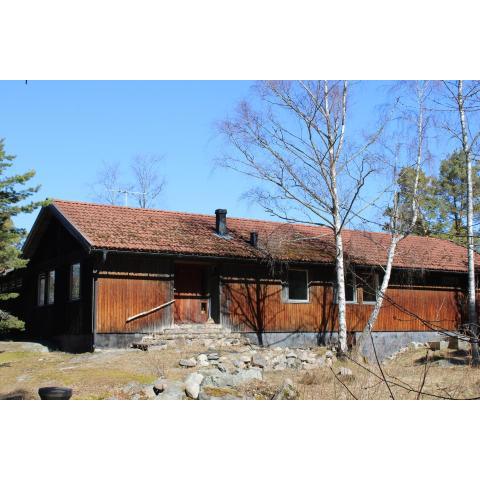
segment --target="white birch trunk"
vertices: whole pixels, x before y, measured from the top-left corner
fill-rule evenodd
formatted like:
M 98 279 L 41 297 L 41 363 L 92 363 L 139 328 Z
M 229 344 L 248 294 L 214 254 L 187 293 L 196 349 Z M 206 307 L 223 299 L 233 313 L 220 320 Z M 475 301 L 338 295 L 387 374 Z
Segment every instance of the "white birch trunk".
M 472 348 L 472 359 L 474 364 L 478 364 L 480 359 L 477 340 L 478 330 L 476 303 L 475 272 L 475 256 L 473 230 L 473 192 L 472 167 L 470 147 L 468 139 L 468 129 L 465 116 L 463 89 L 463 81 L 459 79 L 458 86 L 458 100 L 457 98 L 460 119 L 462 139 L 462 145 L 466 161 L 467 177 L 467 227 L 468 245 L 467 249 L 468 261 L 468 328 L 473 337 Z
M 347 335 L 346 312 L 345 278 L 344 263 L 344 255 L 342 235 L 339 230 L 341 225 L 339 216 L 337 214 L 335 233 L 336 255 L 336 266 L 337 288 L 338 320 L 338 341 L 339 351 L 345 354 L 347 351 Z

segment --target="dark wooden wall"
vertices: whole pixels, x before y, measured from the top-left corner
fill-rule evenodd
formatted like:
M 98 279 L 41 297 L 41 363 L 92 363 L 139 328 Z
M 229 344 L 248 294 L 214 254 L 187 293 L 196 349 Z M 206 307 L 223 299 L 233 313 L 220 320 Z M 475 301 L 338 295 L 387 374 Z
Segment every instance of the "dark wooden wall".
M 62 335 L 92 334 L 92 263 L 86 252 L 62 225 L 56 219 L 51 219 L 34 254 L 28 264 L 23 281 L 24 286 L 20 301 L 22 306 L 23 318 L 25 319 L 27 332 L 33 336 L 47 339 Z M 55 269 L 55 299 L 52 305 L 37 306 L 38 274 Z M 81 265 L 81 276 L 80 299 L 72 301 L 69 298 L 69 286 L 70 266 L 78 261 Z
M 173 299 L 173 280 L 171 263 L 157 256 L 139 255 L 122 255 L 109 253 L 105 264 L 101 265 L 96 276 L 96 333 L 128 333 L 153 332 L 172 324 L 173 308 L 172 304 L 154 312 L 129 321 L 128 318 L 157 307 Z
M 334 290 L 332 285 L 333 269 L 318 267 L 309 269 L 309 289 L 310 301 L 306 303 L 287 303 L 282 300 L 282 284 L 280 280 L 257 268 L 256 272 L 250 268 L 250 275 L 246 275 L 247 267 L 228 265 L 223 268 L 221 280 L 221 321 L 235 330 L 256 332 L 255 331 L 287 332 L 298 331 L 321 332 L 335 331 L 337 327 L 336 321 L 337 307 L 334 301 Z M 412 277 L 398 272 L 393 278 L 392 286 L 387 293 L 389 300 L 385 301 L 378 319 L 376 327 L 376 331 L 427 331 L 432 327 L 451 330 L 457 329 L 461 322 L 464 305 L 464 296 L 461 289 L 462 277 L 457 275 L 446 275 L 418 274 Z M 362 330 L 373 308 L 373 304 L 362 304 L 362 288 L 358 287 L 358 303 L 347 304 L 347 323 L 349 332 Z

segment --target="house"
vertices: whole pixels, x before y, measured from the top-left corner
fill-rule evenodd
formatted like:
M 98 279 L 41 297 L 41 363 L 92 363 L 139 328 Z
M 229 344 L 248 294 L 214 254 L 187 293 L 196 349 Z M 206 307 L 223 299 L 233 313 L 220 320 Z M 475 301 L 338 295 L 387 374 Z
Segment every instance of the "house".
M 29 263 L 23 274 L 21 307 L 27 330 L 32 336 L 55 340 L 63 350 L 80 350 L 95 347 L 124 347 L 148 334 L 177 324 L 216 322 L 266 344 L 309 344 L 334 340 L 336 335 L 336 314 L 334 256 L 335 249 L 331 231 L 325 227 L 227 217 L 227 210 L 217 209 L 214 215 L 206 215 L 102 205 L 90 203 L 56 200 L 42 209 L 24 245 L 23 252 Z M 464 312 L 467 264 L 465 249 L 447 240 L 413 236 L 408 236 L 398 247 L 390 287 L 376 326 L 376 337 L 380 343 L 400 345 L 413 340 L 427 341 L 437 337 L 440 331 L 461 329 Z M 344 230 L 347 270 L 347 319 L 350 342 L 362 330 L 373 307 L 389 240 L 389 234 Z

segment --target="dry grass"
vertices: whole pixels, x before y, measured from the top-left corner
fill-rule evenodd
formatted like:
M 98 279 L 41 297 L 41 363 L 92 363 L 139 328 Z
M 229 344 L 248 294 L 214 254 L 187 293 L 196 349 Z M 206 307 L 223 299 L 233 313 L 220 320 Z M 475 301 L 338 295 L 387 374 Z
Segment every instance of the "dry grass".
M 91 354 L 80 354 L 76 355 L 59 352 L 44 353 L 25 351 L 15 351 L 15 344 L 6 351 L 0 342 L 0 395 L 19 394 L 26 398 L 38 398 L 38 388 L 49 385 L 68 386 L 74 389 L 73 399 L 129 398 L 122 390 L 128 383 L 148 384 L 161 377 L 171 380 L 183 380 L 188 372 L 178 366 L 179 359 L 204 353 L 207 349 L 196 346 L 185 346 L 180 349 L 170 348 L 164 350 L 147 352 L 131 350 L 108 351 Z M 468 366 L 468 356 L 451 350 L 427 354 L 426 349 L 406 351 L 381 366 L 389 382 L 392 394 L 397 399 L 471 398 L 480 396 L 480 369 Z M 389 399 L 391 394 L 383 381 L 379 366 L 362 363 L 358 364 L 348 360 L 334 362 L 333 371 L 327 368 L 320 368 L 307 371 L 303 370 L 266 371 L 262 381 L 253 381 L 227 393 L 233 396 L 240 394 L 249 398 L 264 399 L 272 398 L 286 377 L 291 378 L 297 386 L 301 399 Z M 351 369 L 353 376 L 336 376 L 341 366 Z M 240 350 L 232 347 L 218 353 Z M 212 396 L 226 394 L 212 391 Z

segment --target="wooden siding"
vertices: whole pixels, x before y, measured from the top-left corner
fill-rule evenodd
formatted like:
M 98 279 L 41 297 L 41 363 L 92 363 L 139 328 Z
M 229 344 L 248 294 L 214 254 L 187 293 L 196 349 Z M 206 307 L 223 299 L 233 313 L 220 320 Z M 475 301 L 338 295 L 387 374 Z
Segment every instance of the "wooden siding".
M 97 280 L 96 293 L 96 332 L 101 333 L 118 333 L 153 332 L 171 324 L 172 314 L 172 304 L 163 308 L 130 321 L 128 318 L 157 307 L 173 299 L 172 282 L 169 277 L 141 276 L 113 276 L 100 274 Z
M 283 301 L 281 280 L 261 277 L 253 278 L 236 278 L 232 276 L 232 269 L 227 269 L 228 274 L 221 278 L 221 318 L 223 323 L 238 331 L 292 332 L 296 331 L 319 332 L 335 331 L 338 327 L 336 323 L 337 307 L 334 301 L 334 290 L 331 283 L 325 281 L 329 274 L 325 269 L 309 269 L 309 303 L 290 303 Z M 454 280 L 451 287 L 417 286 L 407 285 L 390 287 L 377 322 L 375 331 L 427 331 L 433 328 L 452 330 L 457 329 L 461 323 L 464 301 L 464 295 L 457 285 L 458 281 Z M 347 323 L 349 331 L 361 331 L 365 325 L 374 305 L 362 303 L 362 291 L 359 287 L 358 294 L 359 303 L 347 303 Z M 424 283 L 436 283 L 430 279 Z

